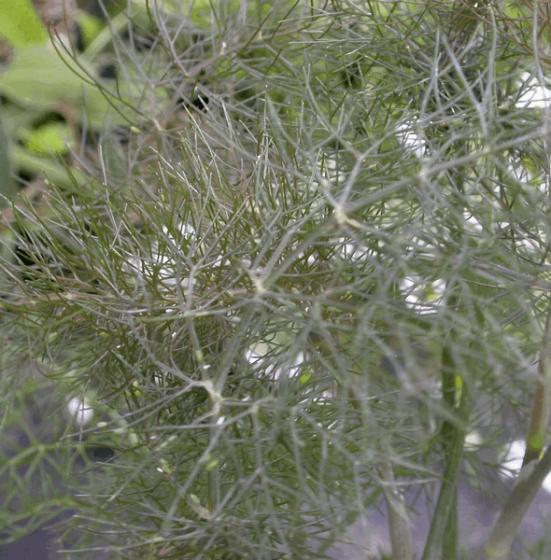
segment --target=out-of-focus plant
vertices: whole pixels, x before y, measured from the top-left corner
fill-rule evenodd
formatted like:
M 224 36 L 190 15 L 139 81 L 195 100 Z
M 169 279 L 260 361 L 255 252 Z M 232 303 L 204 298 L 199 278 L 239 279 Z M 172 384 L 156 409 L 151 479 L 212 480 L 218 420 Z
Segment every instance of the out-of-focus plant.
M 159 98 L 154 99 L 142 82 L 138 88 L 135 76 L 120 77 L 116 80 L 102 78 L 103 69 L 117 59 L 112 47 L 113 33 L 96 16 L 81 11 L 61 12 L 68 20 L 61 35 L 53 25 L 50 29 L 51 36 L 36 14 L 30 0 L 18 2 L 1 2 L 0 7 L 0 36 L 11 49 L 0 68 L 0 93 L 5 101 L 0 110 L 4 129 L 9 141 L 4 148 L 4 158 L 8 150 L 13 172 L 29 177 L 44 177 L 60 185 L 71 187 L 75 174 L 81 180 L 78 167 L 85 167 L 87 162 L 82 160 L 87 141 L 92 150 L 98 148 L 95 142 L 90 143 L 89 138 L 102 130 L 104 134 L 116 126 L 130 128 L 142 121 L 144 112 L 154 114 L 163 105 Z M 121 14 L 122 28 L 131 25 L 131 21 L 126 14 Z M 145 8 L 142 4 L 140 11 L 142 22 L 146 20 Z M 162 88 L 157 91 L 162 96 Z M 4 189 L 5 196 L 10 193 Z
M 125 115 L 138 114 L 123 150 L 111 131 L 98 140 L 98 157 L 85 180 L 51 190 L 44 213 L 29 203 L 15 206 L 9 227 L 20 249 L 16 255 L 3 251 L 3 330 L 7 347 L 16 349 L 76 403 L 75 422 L 59 434 L 55 449 L 69 472 L 80 474 L 58 503 L 48 484 L 24 514 L 47 518 L 67 507 L 74 513 L 61 538 L 67 549 L 94 556 L 100 549 L 114 558 L 321 558 L 335 556 L 348 539 L 349 526 L 385 502 L 393 559 L 505 558 L 525 511 L 549 470 L 548 280 L 549 162 L 545 62 L 521 43 L 510 22 L 539 37 L 521 5 L 466 2 L 361 2 L 354 0 L 279 2 L 129 2 L 94 39 L 88 50 L 99 57 L 108 46 L 116 55 L 121 95 L 100 89 Z M 461 533 L 457 518 L 459 480 L 470 480 L 505 504 L 492 533 L 476 544 Z M 499 448 L 528 431 L 525 464 L 510 494 L 500 480 Z M 412 536 L 418 488 L 432 498 L 427 540 L 417 551 Z M 37 445 L 15 455 L 0 474 L 22 479 L 19 467 L 31 464 L 35 472 L 48 473 Z M 11 492 L 4 523 L 19 530 L 22 517 L 19 494 Z M 86 442 L 113 450 L 108 459 L 87 469 Z M 160 102 L 150 113 L 139 105 L 138 82 Z M 16 384 L 18 364 L 6 362 L 4 383 Z M 538 374 L 522 374 L 535 358 L 540 362 Z M 471 433 L 478 433 L 478 447 L 464 443 Z M 83 423 L 89 409 L 96 417 Z
M 14 47 L 19 48 L 34 44 L 44 44 L 47 40 L 47 34 L 34 9 L 31 0 L 21 0 L 16 3 L 11 2 L 7 0 L 0 1 L 0 36 L 8 40 Z

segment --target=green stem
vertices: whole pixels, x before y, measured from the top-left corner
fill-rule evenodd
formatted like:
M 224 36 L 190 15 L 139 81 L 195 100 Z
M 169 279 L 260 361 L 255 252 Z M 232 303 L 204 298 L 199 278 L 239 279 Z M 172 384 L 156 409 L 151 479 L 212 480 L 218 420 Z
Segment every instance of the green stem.
M 523 466 L 534 460 L 538 460 L 540 457 L 545 445 L 546 433 L 551 414 L 551 306 L 547 314 L 546 322 L 541 349 L 540 350 L 538 370 L 539 377 L 537 381 L 532 407 L 530 423 L 526 440 L 526 450 L 523 461 Z
M 469 400 L 466 386 L 462 381 L 461 377 L 454 373 L 453 358 L 448 344 L 446 344 L 443 351 L 442 376 L 442 388 L 443 398 L 450 408 L 456 412 L 456 417 L 453 422 L 448 420 L 444 421 L 441 431 L 441 439 L 444 443 L 444 459 L 445 463 L 441 486 L 435 510 L 432 517 L 428 536 L 423 555 L 423 560 L 438 560 L 442 558 L 449 560 L 456 558 L 457 538 L 457 517 L 455 509 L 457 505 L 457 486 L 464 446 L 465 430 L 468 421 L 469 409 Z
M 458 492 L 457 483 L 454 488 L 453 497 L 453 501 L 448 519 L 448 523 L 445 530 L 442 547 L 443 557 L 452 559 L 456 557 L 458 541 L 458 517 L 457 510 Z
M 539 460 L 544 449 L 547 429 L 551 414 L 551 305 L 548 310 L 542 344 L 539 357 L 539 375 L 533 401 L 530 424 L 528 431 L 523 466 L 516 483 L 497 521 L 486 545 L 486 552 L 489 560 L 505 560 L 509 555 L 511 544 L 528 508 L 538 492 L 544 479 L 551 470 L 551 447 L 548 447 L 542 459 Z
M 394 487 L 394 477 L 391 466 L 387 464 L 383 468 L 382 477 L 384 481 L 383 490 L 388 512 L 388 519 L 392 550 L 392 558 L 395 560 L 412 560 L 414 559 L 411 533 L 409 519 L 403 498 L 399 492 Z
M 523 467 L 515 485 L 495 525 L 485 548 L 488 560 L 504 560 L 509 557 L 511 544 L 526 513 L 541 487 L 544 480 L 551 470 L 551 447 L 548 447 L 541 461 Z

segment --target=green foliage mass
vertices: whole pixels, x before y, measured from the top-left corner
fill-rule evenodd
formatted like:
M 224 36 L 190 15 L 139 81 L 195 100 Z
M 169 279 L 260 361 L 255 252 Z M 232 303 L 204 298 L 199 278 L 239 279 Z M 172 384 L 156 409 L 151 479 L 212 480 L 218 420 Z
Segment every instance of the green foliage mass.
M 12 44 L 14 47 L 19 48 L 36 44 L 45 44 L 47 39 L 47 34 L 34 10 L 31 0 L 18 0 L 15 2 L 8 0 L 0 0 L 0 35 Z
M 77 123 L 89 122 L 95 134 L 93 150 L 82 150 L 79 173 L 73 170 L 38 203 L 16 199 L 2 231 L 2 333 L 11 354 L 2 371 L 6 410 L 24 406 L 25 398 L 63 408 L 71 397 L 83 398 L 95 414 L 86 426 L 62 415 L 27 449 L 5 448 L 0 480 L 37 480 L 41 491 L 23 499 L 9 488 L 4 523 L 11 535 L 22 534 L 21 521 L 32 517 L 33 527 L 66 508 L 77 513 L 59 529 L 63 545 L 93 558 L 100 549 L 112 558 L 191 558 L 228 559 L 331 558 L 349 539 L 349 526 L 377 507 L 386 507 L 394 559 L 414 558 L 408 523 L 416 521 L 417 490 L 434 497 L 428 540 L 421 553 L 426 560 L 479 553 L 481 545 L 459 537 L 455 514 L 460 476 L 503 495 L 498 472 L 502 444 L 526 431 L 530 407 L 527 388 L 537 384 L 525 372 L 545 339 L 548 301 L 549 136 L 545 109 L 521 103 L 521 96 L 545 73 L 510 25 L 524 31 L 532 24 L 506 6 L 448 2 L 174 2 L 130 2 L 124 11 L 114 6 L 109 24 L 89 44 L 83 59 L 52 62 L 49 50 L 22 46 L 0 79 L 0 90 L 12 100 L 6 128 L 17 136 L 15 121 L 26 123 L 19 104 L 42 113 L 61 101 L 84 110 Z M 65 127 L 47 123 L 19 136 L 34 157 L 65 154 Z M 109 86 L 95 77 L 97 60 L 116 64 L 117 77 Z M 74 476 L 61 490 L 51 481 L 51 466 Z M 104 447 L 113 452 L 108 461 L 92 462 L 88 450 Z M 465 435 L 477 431 L 484 453 L 467 447 Z M 4 424 L 15 431 L 19 415 L 8 413 Z M 48 79 L 46 68 L 56 68 L 57 80 Z

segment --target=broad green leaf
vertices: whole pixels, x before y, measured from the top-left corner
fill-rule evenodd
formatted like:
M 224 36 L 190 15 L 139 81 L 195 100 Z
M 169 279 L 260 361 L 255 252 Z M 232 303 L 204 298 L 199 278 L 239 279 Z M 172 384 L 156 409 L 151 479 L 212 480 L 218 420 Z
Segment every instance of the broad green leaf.
M 54 158 L 47 158 L 33 154 L 27 150 L 19 146 L 13 146 L 10 152 L 11 160 L 15 166 L 28 172 L 34 174 L 38 174 L 43 176 L 50 181 L 60 187 L 67 188 L 72 188 L 74 184 L 70 174 L 78 181 L 84 182 L 84 176 L 78 169 L 72 168 L 70 171 L 61 164 L 56 162 Z
M 243 16 L 243 3 L 239 0 L 162 0 L 157 4 L 162 10 L 170 14 L 182 14 L 190 20 L 198 28 L 207 29 L 214 25 L 218 26 L 227 25 L 229 17 Z M 293 4 L 292 2 L 270 2 L 254 1 L 247 4 L 246 15 L 252 22 L 259 23 L 271 13 L 281 15 L 288 11 Z M 134 0 L 133 5 L 147 9 L 147 2 L 143 0 Z
M 14 102 L 33 109 L 46 110 L 54 110 L 62 104 L 68 105 L 75 110 L 83 110 L 90 125 L 95 126 L 101 126 L 108 121 L 112 123 L 124 122 L 123 118 L 113 109 L 112 105 L 94 84 L 87 83 L 67 66 L 60 58 L 56 52 L 45 48 L 32 46 L 21 49 L 16 52 L 13 61 L 6 71 L 0 76 L 0 92 Z M 81 60 L 79 64 L 85 68 L 91 76 L 95 74 L 87 66 L 85 61 Z M 77 70 L 81 76 L 82 71 Z M 77 112 L 76 116 L 81 117 Z
M 68 125 L 62 122 L 54 122 L 52 123 L 47 123 L 35 129 L 25 131 L 22 136 L 26 147 L 32 152 L 42 155 L 62 155 L 68 153 L 68 146 L 72 139 L 71 131 Z
M 17 49 L 25 46 L 37 44 L 46 44 L 48 36 L 34 9 L 30 0 L 0 0 L 0 34 Z
M 2 105 L 1 110 L 2 123 L 6 137 L 13 139 L 18 138 L 22 130 L 30 128 L 34 122 L 35 122 L 42 117 L 43 113 L 39 111 L 34 111 L 11 103 Z

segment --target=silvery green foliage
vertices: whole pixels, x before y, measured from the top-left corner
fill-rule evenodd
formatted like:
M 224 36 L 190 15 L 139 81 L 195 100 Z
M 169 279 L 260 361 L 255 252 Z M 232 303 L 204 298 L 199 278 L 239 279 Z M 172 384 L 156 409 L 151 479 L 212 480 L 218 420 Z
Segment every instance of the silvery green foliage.
M 92 177 L 72 190 L 52 188 L 46 208 L 20 207 L 11 228 L 32 264 L 4 258 L 1 265 L 11 285 L 4 295 L 5 322 L 12 346 L 24 351 L 76 406 L 72 425 L 53 428 L 63 433 L 59 443 L 78 479 L 58 506 L 76 512 L 66 528 L 64 545 L 92 558 L 100 549 L 114 558 L 191 558 L 230 559 L 322 558 L 347 540 L 349 526 L 384 501 L 414 524 L 416 492 L 436 493 L 451 442 L 462 452 L 465 432 L 482 433 L 482 448 L 494 459 L 509 436 L 526 431 L 530 377 L 519 375 L 536 356 L 547 304 L 548 154 L 547 106 L 521 102 L 526 91 L 542 85 L 542 69 L 507 30 L 510 23 L 497 7 L 457 13 L 455 3 L 341 2 L 252 2 L 199 4 L 195 13 L 187 3 L 149 3 L 145 13 L 134 14 L 142 27 L 156 28 L 157 40 L 144 54 L 113 38 L 113 53 L 126 77 L 159 99 L 157 114 L 143 113 L 134 88 L 126 101 L 137 109 L 126 144 L 108 129 L 87 165 Z M 489 472 L 479 446 L 470 446 L 459 460 L 466 474 L 501 492 L 497 463 Z M 86 440 L 112 448 L 114 456 L 84 471 Z M 85 426 L 78 422 L 78 402 L 96 412 Z M 19 477 L 13 458 L 4 473 Z

